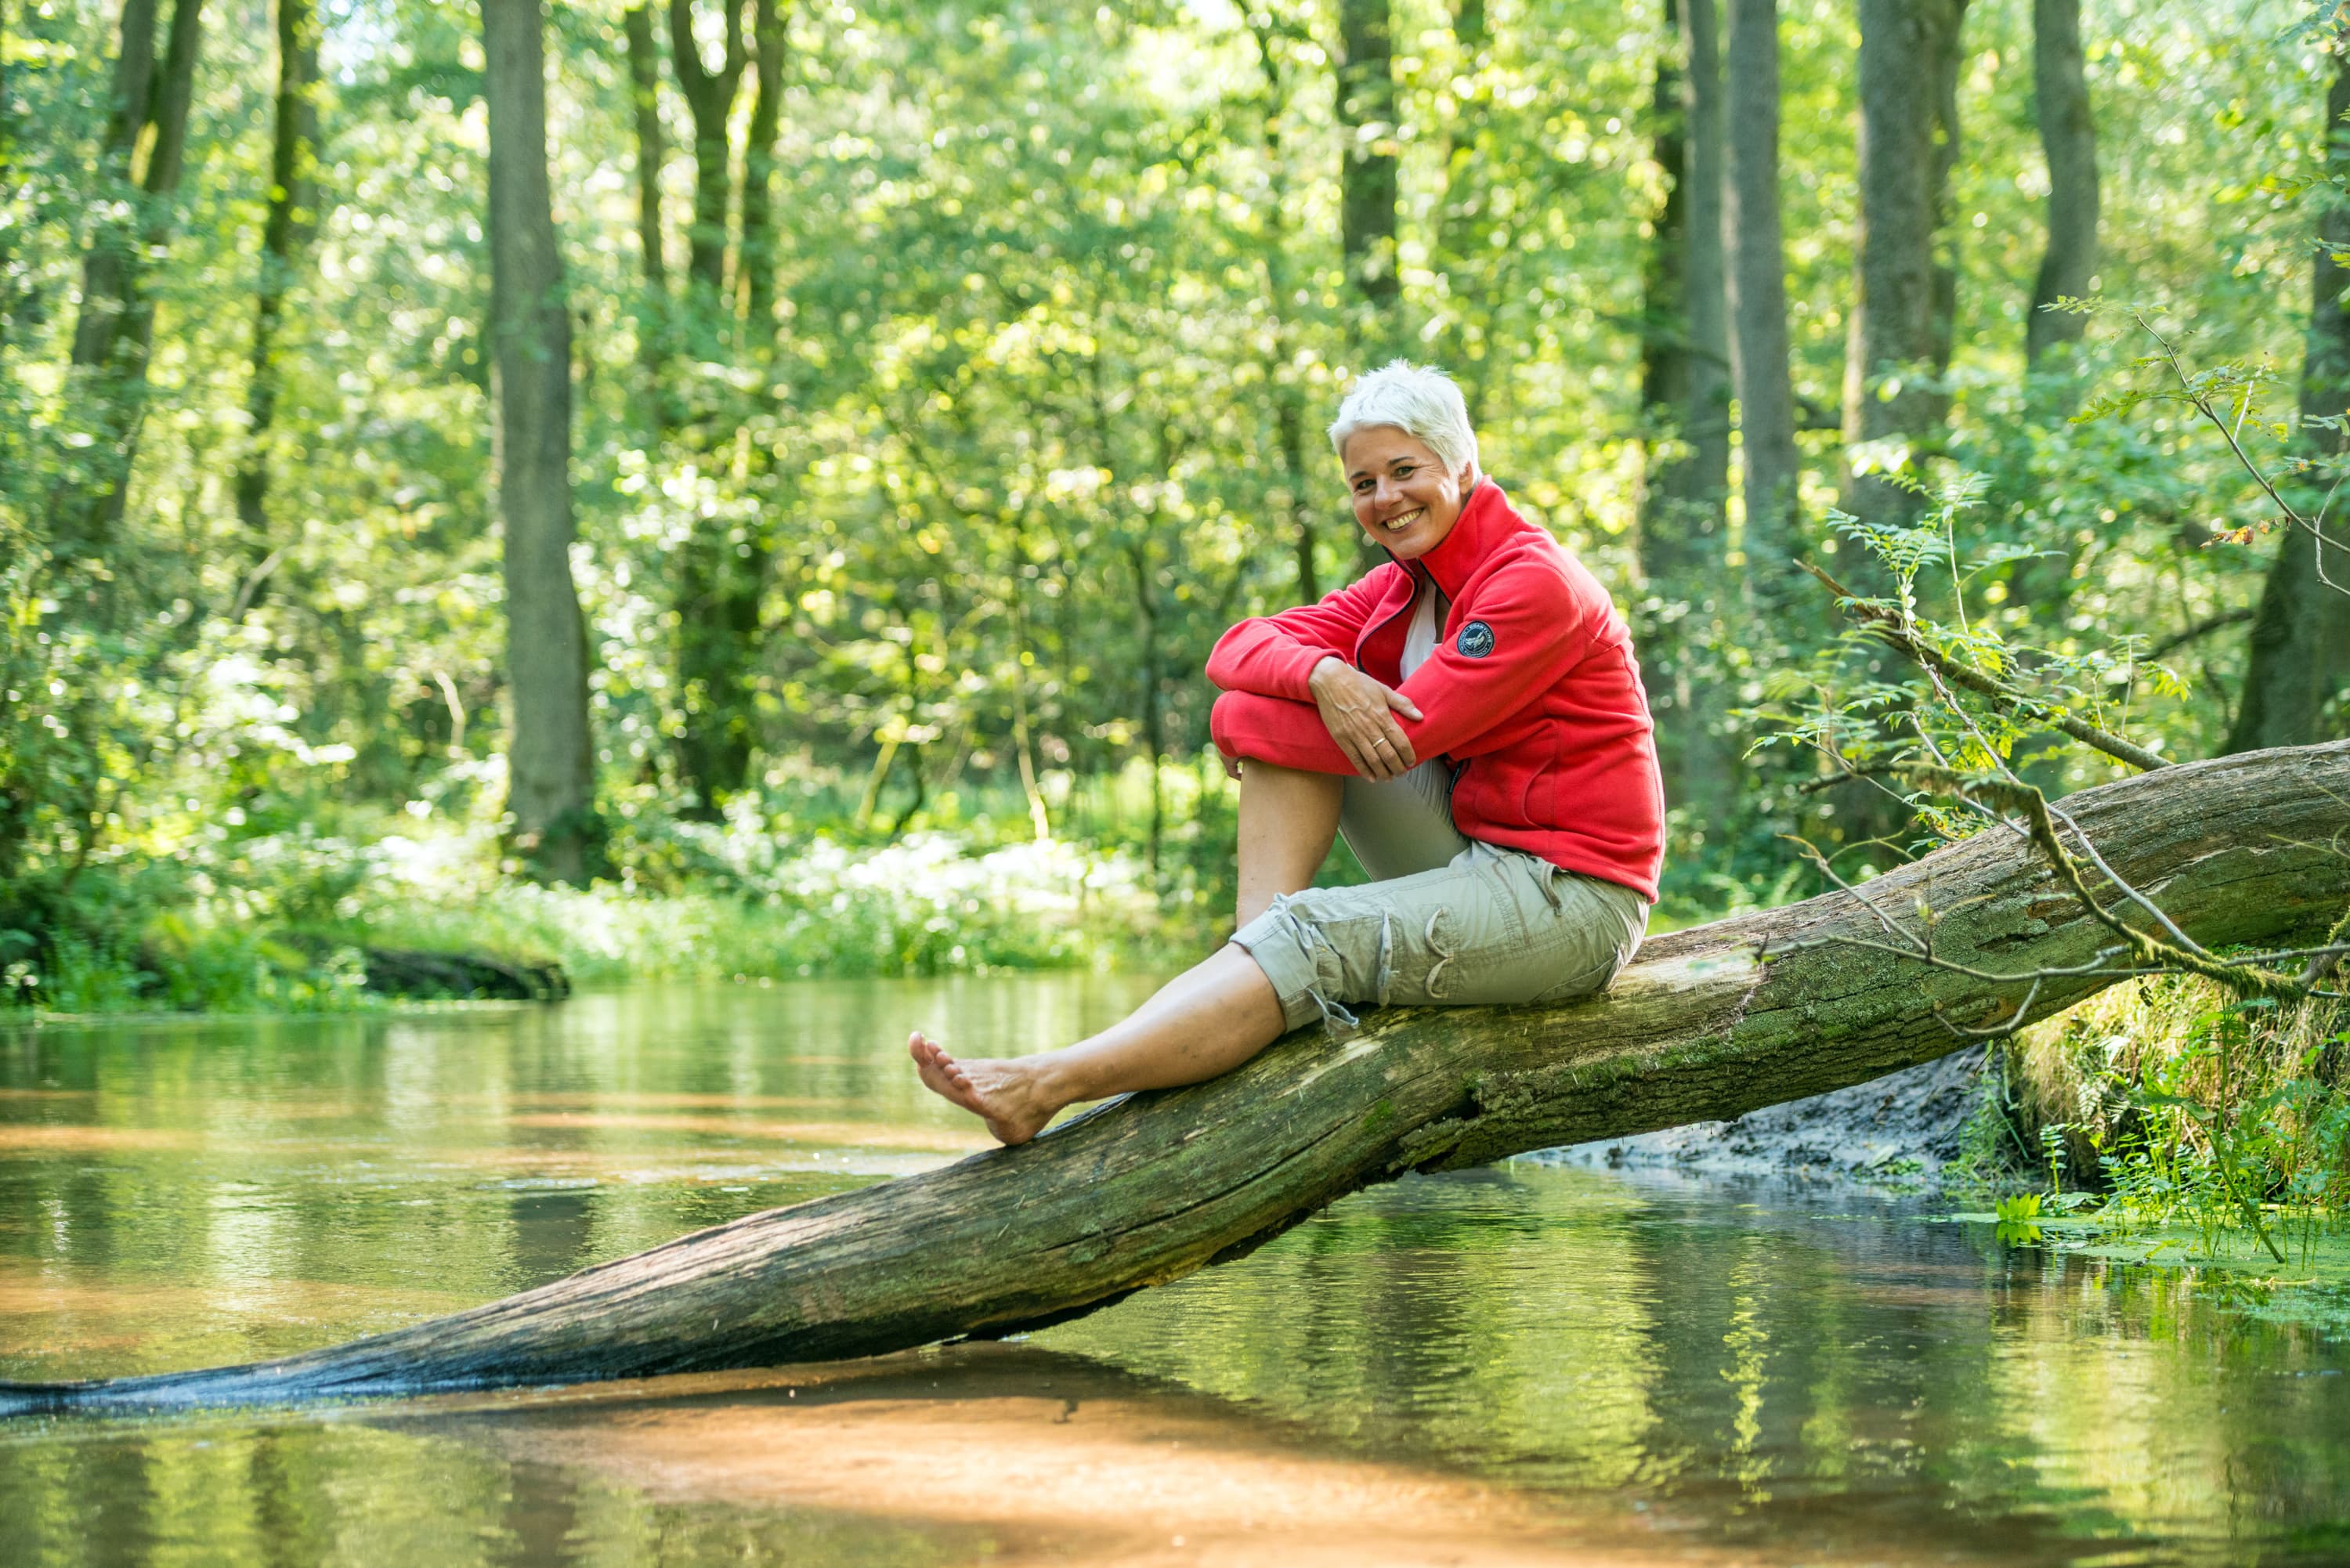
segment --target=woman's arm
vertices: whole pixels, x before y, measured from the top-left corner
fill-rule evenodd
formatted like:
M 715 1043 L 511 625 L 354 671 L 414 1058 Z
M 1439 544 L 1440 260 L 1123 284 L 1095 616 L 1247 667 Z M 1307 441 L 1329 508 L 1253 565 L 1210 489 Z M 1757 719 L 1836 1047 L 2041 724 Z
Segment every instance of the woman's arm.
M 1473 750 L 1480 736 L 1520 713 L 1537 695 L 1556 682 L 1601 640 L 1613 613 L 1596 589 L 1580 597 L 1547 562 L 1533 561 L 1506 569 L 1482 586 L 1453 632 L 1399 689 L 1410 708 L 1394 707 L 1383 719 L 1403 736 L 1402 747 L 1378 748 L 1381 764 L 1388 750 L 1401 749 L 1411 760 Z M 1228 692 L 1211 711 L 1211 735 L 1227 757 L 1254 757 L 1284 766 L 1318 772 L 1390 776 L 1359 767 L 1337 739 L 1309 689 L 1303 701 L 1285 701 L 1243 691 Z
M 1591 618 L 1565 593 L 1538 577 L 1508 586 L 1516 591 L 1482 594 L 1455 635 L 1440 643 L 1429 659 L 1403 683 L 1399 692 L 1414 703 L 1417 712 L 1399 717 L 1399 725 L 1417 755 L 1429 756 L 1462 751 L 1487 731 L 1511 718 L 1574 668 L 1598 639 Z
M 1312 701 L 1310 680 L 1316 665 L 1327 656 L 1350 663 L 1357 638 L 1387 589 L 1388 573 L 1402 570 L 1389 563 L 1310 605 L 1239 622 L 1223 635 L 1211 654 L 1205 670 L 1211 682 L 1225 691 L 1245 691 L 1297 701 Z

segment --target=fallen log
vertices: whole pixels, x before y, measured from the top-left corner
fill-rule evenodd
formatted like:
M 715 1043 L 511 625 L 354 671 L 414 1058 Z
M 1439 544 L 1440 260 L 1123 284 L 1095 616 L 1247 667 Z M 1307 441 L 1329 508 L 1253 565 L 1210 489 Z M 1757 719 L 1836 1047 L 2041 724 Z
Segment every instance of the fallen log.
M 1960 1044 L 1951 1030 L 2008 1022 L 2030 989 L 2029 1018 L 2054 1012 L 2112 981 L 2095 973 L 2044 977 L 2035 988 L 1983 976 L 2084 966 L 2112 942 L 2017 834 L 1992 829 L 1858 888 L 1657 938 L 1605 997 L 1552 1008 L 1381 1010 L 1343 1043 L 1304 1030 L 1221 1080 L 1105 1105 L 1025 1147 L 976 1155 L 942 1169 L 743 1219 L 499 1302 L 406 1328 L 269 1363 L 89 1383 L 0 1386 L 0 1414 L 251 1404 L 641 1376 L 876 1355 L 960 1335 L 994 1336 L 1066 1320 L 1253 1249 L 1343 1195 L 1406 1172 L 1474 1166 L 1525 1150 L 1738 1115 L 1938 1058 Z M 2168 768 L 2069 797 L 2064 805 L 2114 867 L 2204 945 L 2282 943 L 2328 926 L 2350 901 L 2350 742 L 2251 753 Z M 1888 921 L 1919 930 L 1929 909 L 1937 956 L 1984 973 L 1927 965 L 1895 950 Z

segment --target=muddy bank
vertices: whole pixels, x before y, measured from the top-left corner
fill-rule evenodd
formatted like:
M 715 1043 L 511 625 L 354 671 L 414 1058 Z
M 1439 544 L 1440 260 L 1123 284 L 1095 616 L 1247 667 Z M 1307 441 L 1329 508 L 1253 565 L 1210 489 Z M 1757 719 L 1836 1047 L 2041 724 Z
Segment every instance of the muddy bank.
M 1979 1101 L 1987 1050 L 1979 1044 L 1882 1078 L 1722 1121 L 1701 1122 L 1625 1138 L 1599 1140 L 1522 1157 L 1539 1163 L 1612 1168 L 1665 1168 L 1709 1175 L 1794 1177 L 1934 1185 L 1965 1147 L 1965 1127 Z

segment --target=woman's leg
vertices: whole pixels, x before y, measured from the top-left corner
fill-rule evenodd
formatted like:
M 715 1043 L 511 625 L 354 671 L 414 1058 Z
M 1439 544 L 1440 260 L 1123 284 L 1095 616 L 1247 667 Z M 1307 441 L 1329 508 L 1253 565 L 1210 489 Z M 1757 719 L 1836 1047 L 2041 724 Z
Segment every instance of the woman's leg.
M 1238 947 L 1228 945 L 1169 983 L 1124 1021 L 1076 1045 L 1018 1059 L 958 1061 L 917 1031 L 909 1047 L 926 1087 L 984 1119 L 991 1133 L 1007 1145 L 1026 1142 L 1066 1106 L 1126 1092 L 1191 1084 L 1219 1075 L 1252 1058 L 1284 1032 L 1284 1012 L 1275 992 L 1254 960 Z M 1336 835 L 1341 780 L 1251 762 L 1243 770 L 1239 824 L 1239 920 L 1243 925 L 1279 896 L 1309 887 Z
M 1284 768 L 1251 760 L 1243 764 L 1238 817 L 1236 929 L 1245 926 L 1268 908 L 1275 897 L 1306 888 L 1330 852 L 1337 830 L 1345 781 L 1341 776 Z

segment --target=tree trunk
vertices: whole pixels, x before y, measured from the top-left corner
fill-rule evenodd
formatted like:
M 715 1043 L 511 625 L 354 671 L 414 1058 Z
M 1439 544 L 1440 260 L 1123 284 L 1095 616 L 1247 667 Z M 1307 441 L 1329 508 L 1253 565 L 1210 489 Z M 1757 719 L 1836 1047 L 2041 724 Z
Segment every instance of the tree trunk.
M 1284 507 L 1290 522 L 1300 604 L 1315 602 L 1319 597 L 1315 553 L 1316 541 L 1305 462 L 1304 395 L 1296 384 L 1293 289 L 1288 257 L 1290 232 L 1286 205 L 1289 197 L 1283 137 L 1285 93 L 1269 28 L 1253 26 L 1264 90 L 1264 109 L 1261 130 L 1269 189 L 1265 233 L 1261 250 L 1268 305 L 1274 326 L 1272 358 L 1266 368 L 1267 385 L 1274 405 L 1275 431 L 1285 488 Z
M 1799 599 L 1797 567 L 1799 456 L 1796 442 L 1779 192 L 1779 52 L 1777 0 L 1727 0 L 1725 140 L 1726 165 L 1722 221 L 1731 356 L 1742 450 L 1746 577 L 1766 636 L 1781 640 L 1793 635 L 1778 619 Z
M 636 139 L 637 226 L 642 279 L 642 296 L 637 321 L 638 356 L 651 441 L 657 446 L 675 421 L 669 409 L 666 367 L 670 306 L 660 181 L 667 156 L 666 140 L 660 107 L 660 55 L 651 14 L 645 3 L 626 11 L 624 24 Z
M 1648 270 L 1642 390 L 1650 462 L 1640 505 L 1639 556 L 1654 614 L 1640 627 L 1639 649 L 1660 711 L 1659 754 L 1667 797 L 1698 825 L 1721 820 L 1736 782 L 1734 749 L 1719 730 L 1723 704 L 1715 664 L 1726 632 L 1719 618 L 1732 597 L 1732 579 L 1724 568 L 1729 452 L 1729 378 L 1723 237 L 1721 81 L 1713 0 L 1667 0 L 1666 22 L 1678 29 L 1678 47 L 1660 50 L 1657 72 L 1655 152 L 1669 183 L 1654 230 Z
M 1359 337 L 1372 363 L 1382 362 L 1400 343 L 1399 314 L 1400 283 L 1398 272 L 1399 130 L 1397 97 L 1393 76 L 1389 0 L 1340 0 L 1341 57 L 1337 63 L 1336 111 L 1342 136 L 1341 186 L 1342 249 L 1347 275 L 1367 306 L 1369 318 Z
M 1342 1196 L 1408 1172 L 1482 1165 L 1518 1151 L 1739 1115 L 1940 1057 L 1959 1044 L 1943 1020 L 1976 1027 L 2011 1020 L 2024 991 L 1848 943 L 1884 941 L 1878 913 L 1934 905 L 1939 954 L 1982 969 L 2082 965 L 2109 941 L 2014 835 L 1995 829 L 1887 874 L 1860 894 L 1846 891 L 1655 939 L 1606 996 L 1554 1007 L 1379 1010 L 1344 1044 L 1302 1030 L 1221 1079 L 1116 1100 L 1024 1147 L 977 1155 L 939 1170 L 750 1217 L 452 1316 L 266 1364 L 92 1384 L 0 1386 L 0 1412 L 216 1406 L 651 1376 L 882 1354 L 962 1334 L 993 1337 L 1066 1320 L 1253 1250 Z M 2329 925 L 2350 898 L 2350 862 L 2324 846 L 2350 822 L 2350 742 L 2171 767 L 2074 795 L 2066 804 L 2112 862 L 2202 943 L 2268 943 Z M 2110 981 L 2078 975 L 2043 981 L 2026 1018 L 2047 1016 Z
M 161 71 L 153 69 L 154 0 L 126 0 L 114 86 L 117 99 L 101 153 L 101 164 L 139 193 L 120 213 L 100 220 L 84 258 L 82 297 L 71 352 L 90 456 L 59 493 L 53 535 L 62 554 L 106 555 L 115 544 L 136 452 L 153 329 L 153 305 L 141 289 L 142 261 L 167 246 L 173 229 L 172 199 L 183 171 L 187 125 L 201 37 L 201 0 L 175 0 Z
M 2344 728 L 2339 695 L 2350 670 L 2350 551 L 2338 547 L 2346 532 L 2338 516 L 2326 520 L 2327 537 L 2336 545 L 2320 554 L 2314 541 L 2297 528 L 2283 526 L 2249 640 L 2251 656 L 2240 707 L 2227 743 L 2230 752 L 2313 742 Z M 2350 449 L 2345 432 L 2307 422 L 2350 409 L 2350 271 L 2335 258 L 2350 254 L 2350 201 L 2323 180 L 2310 188 L 2319 206 L 2309 326 L 2300 399 L 2303 445 L 2310 456 L 2339 461 Z M 2336 55 L 2325 113 L 2328 173 L 2337 181 L 2350 171 L 2350 54 Z M 2326 476 L 2321 472 L 2302 483 L 2295 505 L 2306 518 L 2323 514 Z M 2320 565 L 2334 585 L 2319 579 Z
M 17 188 L 16 172 L 18 152 L 20 110 L 15 90 L 16 67 L 9 43 L 14 15 L 5 0 L 0 0 L 0 191 Z M 31 292 L 30 286 L 20 279 L 14 261 L 19 224 L 13 223 L 0 229 L 0 348 L 15 339 L 17 317 Z
M 286 297 L 296 277 L 298 254 L 315 230 L 317 192 L 314 165 L 317 130 L 318 33 L 312 0 L 277 0 L 276 15 L 278 77 L 266 216 L 264 228 L 247 396 L 247 446 L 234 483 L 236 510 L 252 557 L 258 563 L 272 548 L 265 506 L 271 473 L 267 449 L 280 391 L 277 339 Z
M 695 176 L 692 223 L 689 237 L 688 286 L 693 332 L 714 335 L 723 330 L 724 276 L 731 189 L 729 127 L 746 61 L 741 0 L 721 0 L 725 18 L 724 57 L 716 71 L 706 67 L 694 36 L 691 0 L 670 0 L 672 65 L 691 120 Z
M 1932 381 L 1949 360 L 1955 274 L 1936 248 L 1946 220 L 1948 177 L 1958 146 L 1954 100 L 1965 0 L 1859 0 L 1859 211 L 1855 297 L 1850 316 L 1845 387 L 1845 439 L 1848 444 L 1878 443 L 1857 470 L 1847 458 L 1844 508 L 1866 521 L 1906 519 L 1917 510 L 1913 496 L 1874 475 L 1898 467 L 1915 472 L 1918 459 L 1939 450 L 1950 400 Z
M 2035 111 L 2050 176 L 2047 248 L 2034 287 L 2027 327 L 2027 362 L 2035 368 L 2050 347 L 2080 339 L 2087 318 L 2043 308 L 2062 297 L 2086 297 L 2098 263 L 2100 196 L 2095 131 L 2086 89 L 2078 0 L 2034 0 L 2034 73 Z
M 777 255 L 775 201 L 786 26 L 777 0 L 753 0 L 752 46 L 754 90 L 746 145 L 742 204 L 742 241 L 739 265 L 746 305 L 746 344 L 754 356 L 767 356 L 774 347 Z
M 1480 138 L 1490 103 L 1480 77 L 1491 40 L 1483 0 L 1454 0 L 1451 27 L 1469 90 L 1455 101 L 1441 162 L 1444 172 L 1443 192 L 1435 229 L 1432 262 L 1445 280 L 1441 334 L 1435 339 L 1441 364 L 1462 383 L 1473 421 L 1478 412 L 1483 377 L 1471 369 L 1472 355 L 1482 359 L 1483 334 L 1469 329 L 1471 308 L 1489 313 L 1495 302 L 1484 297 L 1487 268 L 1482 216 L 1486 204 L 1481 182 Z
M 755 740 L 750 670 L 759 641 L 766 555 L 745 527 L 706 518 L 679 552 L 679 691 L 686 722 L 679 750 L 679 765 L 694 795 L 685 811 L 704 820 L 716 818 L 725 799 L 747 784 Z M 722 0 L 726 44 L 719 68 L 707 68 L 693 36 L 691 0 L 671 0 L 671 60 L 691 119 L 695 173 L 693 219 L 689 245 L 686 325 L 695 353 L 715 358 L 734 341 L 725 269 L 730 195 L 730 124 L 748 60 L 741 0 Z M 710 422 L 714 410 L 699 399 L 682 416 L 688 424 Z
M 588 713 L 586 639 L 568 555 L 575 537 L 568 471 L 571 402 L 569 323 L 547 167 L 542 20 L 539 0 L 482 0 L 489 134 L 489 188 L 496 491 L 501 520 L 512 729 L 507 756 L 515 843 L 538 875 L 565 882 L 584 883 L 590 868 L 593 769 Z

